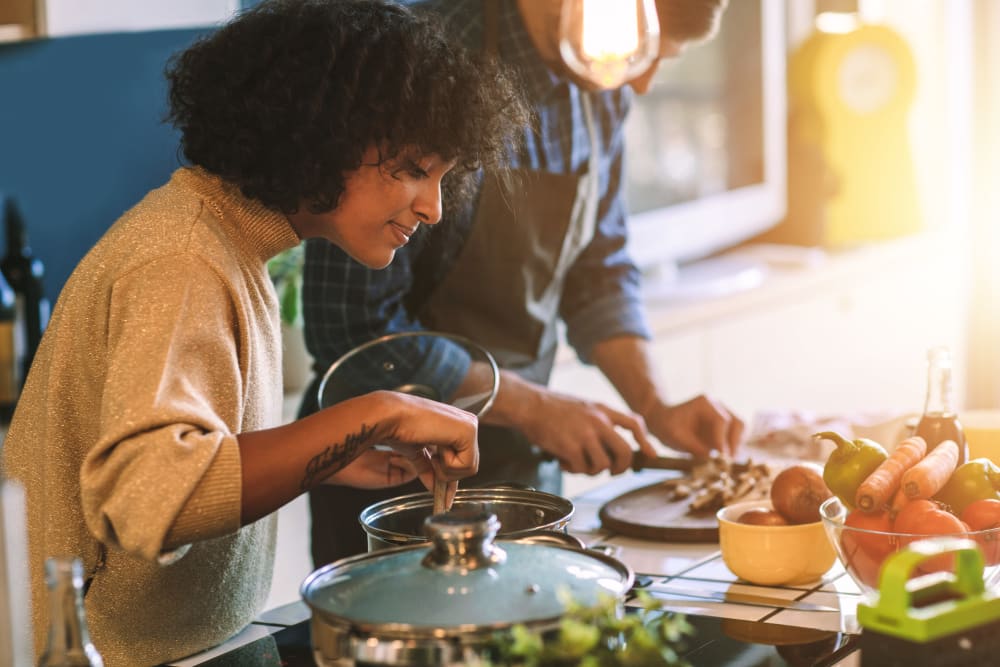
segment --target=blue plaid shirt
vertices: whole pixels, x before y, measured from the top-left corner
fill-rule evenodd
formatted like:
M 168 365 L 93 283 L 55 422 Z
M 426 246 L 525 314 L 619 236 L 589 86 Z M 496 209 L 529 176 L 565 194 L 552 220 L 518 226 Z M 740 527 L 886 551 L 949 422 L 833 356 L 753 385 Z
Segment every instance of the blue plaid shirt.
M 566 275 L 558 312 L 566 327 L 567 340 L 585 362 L 594 343 L 619 335 L 628 334 L 649 338 L 649 331 L 640 302 L 639 272 L 626 253 L 626 208 L 623 196 L 624 119 L 631 101 L 631 88 L 589 94 L 549 70 L 540 59 L 522 23 L 514 0 L 502 0 L 499 19 L 498 48 L 501 59 L 518 70 L 526 96 L 536 115 L 535 127 L 525 129 L 522 148 L 511 156 L 511 166 L 571 175 L 587 169 L 591 148 L 580 99 L 582 95 L 590 95 L 601 143 L 598 218 L 595 236 Z M 429 290 L 446 272 L 453 255 L 439 253 L 428 260 L 427 254 L 436 252 L 434 243 L 411 243 L 397 251 L 394 261 L 384 270 L 370 270 L 324 239 L 307 241 L 303 296 L 306 342 L 320 373 L 350 348 L 385 334 L 423 328 L 415 316 L 413 290 Z M 439 14 L 450 32 L 469 48 L 481 50 L 484 31 L 481 0 L 418 0 L 404 3 Z M 452 390 L 464 373 L 465 355 L 423 349 L 410 359 L 437 359 L 446 370 Z M 475 213 L 471 210 L 442 221 L 438 227 L 448 226 L 448 235 L 466 239 Z M 424 362 L 424 372 L 432 372 Z

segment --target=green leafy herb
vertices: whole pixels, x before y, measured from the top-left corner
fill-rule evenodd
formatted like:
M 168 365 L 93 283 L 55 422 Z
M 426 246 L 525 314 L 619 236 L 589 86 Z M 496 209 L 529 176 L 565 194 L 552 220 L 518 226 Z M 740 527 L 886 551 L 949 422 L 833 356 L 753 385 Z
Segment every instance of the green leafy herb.
M 642 608 L 635 613 L 621 614 L 617 599 L 604 595 L 596 606 L 586 606 L 565 598 L 566 611 L 557 631 L 543 635 L 522 625 L 514 626 L 510 632 L 497 634 L 490 649 L 496 659 L 490 664 L 516 667 L 690 667 L 689 663 L 680 657 L 685 637 L 693 635 L 694 629 L 683 615 L 663 613 L 659 603 L 646 593 L 640 592 L 637 598 Z
M 304 246 L 300 245 L 280 253 L 269 260 L 267 265 L 268 271 L 278 293 L 281 320 L 288 325 L 301 325 L 301 296 L 302 268 L 304 260 Z

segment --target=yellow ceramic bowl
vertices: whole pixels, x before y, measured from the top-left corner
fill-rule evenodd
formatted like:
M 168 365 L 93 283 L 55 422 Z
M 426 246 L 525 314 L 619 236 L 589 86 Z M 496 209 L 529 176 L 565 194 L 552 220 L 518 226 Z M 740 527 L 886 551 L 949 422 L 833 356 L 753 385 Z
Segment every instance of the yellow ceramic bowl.
M 748 510 L 754 508 L 773 509 L 770 500 L 756 500 L 725 506 L 717 512 L 721 553 L 726 566 L 740 578 L 758 585 L 796 585 L 816 581 L 831 568 L 836 560 L 836 555 L 826 535 L 822 521 L 807 524 L 776 526 L 749 525 L 736 522 L 738 517 Z

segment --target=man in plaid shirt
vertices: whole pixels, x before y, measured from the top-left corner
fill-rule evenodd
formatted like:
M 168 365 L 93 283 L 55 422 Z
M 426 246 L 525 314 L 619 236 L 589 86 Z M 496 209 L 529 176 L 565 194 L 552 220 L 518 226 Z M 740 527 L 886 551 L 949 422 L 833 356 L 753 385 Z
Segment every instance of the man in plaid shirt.
M 388 268 L 375 272 L 354 261 L 333 244 L 312 240 L 307 243 L 303 298 L 307 344 L 320 374 L 353 347 L 389 333 L 418 330 L 446 331 L 468 337 L 493 352 L 501 368 L 500 390 L 492 407 L 480 420 L 480 473 L 469 482 L 509 481 L 559 494 L 562 473 L 624 472 L 632 462 L 633 442 L 647 454 L 655 454 L 648 433 L 670 446 L 703 457 L 713 450 L 732 454 L 742 436 L 743 422 L 720 403 L 705 396 L 672 405 L 655 379 L 648 347 L 650 336 L 640 297 L 639 272 L 626 253 L 626 207 L 623 195 L 624 120 L 633 94 L 646 92 L 659 62 L 621 88 L 603 91 L 573 75 L 558 56 L 559 0 L 422 0 L 406 3 L 417 10 L 438 13 L 452 35 L 466 46 L 488 51 L 515 68 L 537 119 L 511 151 L 511 174 L 481 174 L 470 204 L 444 211 L 443 224 L 402 246 Z M 367 549 L 357 520 L 359 510 L 379 500 L 421 489 L 404 487 L 377 492 L 325 486 L 311 493 L 313 559 L 317 566 Z M 631 408 L 629 412 L 546 389 L 559 339 L 557 323 L 582 361 L 597 365 Z M 434 387 L 446 397 L 460 384 L 470 360 L 463 350 L 443 340 L 413 338 L 393 363 L 411 373 L 411 382 Z M 656 0 L 661 29 L 660 58 L 677 56 L 686 44 L 712 36 L 727 0 Z M 318 378 L 307 393 L 301 412 L 316 411 Z

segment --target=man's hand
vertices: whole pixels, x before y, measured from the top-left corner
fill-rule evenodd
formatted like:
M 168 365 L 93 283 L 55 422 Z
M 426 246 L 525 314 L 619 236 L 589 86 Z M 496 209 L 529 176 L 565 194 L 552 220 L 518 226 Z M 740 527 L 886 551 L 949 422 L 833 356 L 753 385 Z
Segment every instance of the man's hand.
M 647 413 L 646 422 L 651 433 L 664 444 L 676 449 L 689 452 L 697 458 L 707 458 L 713 450 L 725 455 L 734 455 L 741 441 L 745 427 L 744 422 L 722 404 L 703 395 L 683 403 L 671 406 L 658 400 Z
M 567 396 L 521 380 L 521 389 L 532 398 L 528 401 L 518 401 L 521 408 L 516 414 L 508 414 L 504 424 L 516 427 L 534 444 L 560 461 L 564 470 L 571 473 L 584 473 L 593 475 L 608 470 L 613 474 L 618 474 L 628 469 L 632 462 L 634 446 L 630 440 L 617 431 L 620 427 L 629 433 L 642 451 L 652 457 L 656 454 L 641 416 L 631 412 L 617 410 L 603 404 Z
M 744 423 L 725 406 L 717 401 L 702 395 L 683 403 L 671 405 L 666 402 L 666 393 L 656 379 L 654 358 L 648 341 L 636 336 L 623 335 L 610 338 L 595 345 L 592 352 L 596 364 L 624 398 L 627 404 L 644 416 L 650 433 L 667 446 L 690 453 L 697 458 L 707 458 L 714 449 L 725 456 L 736 452 L 744 431 Z

